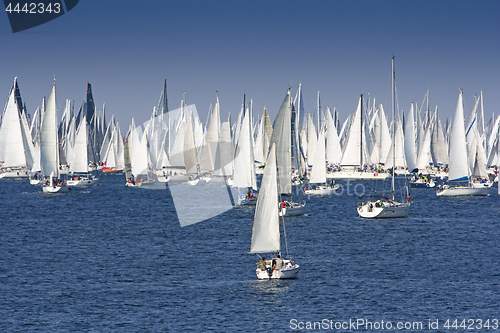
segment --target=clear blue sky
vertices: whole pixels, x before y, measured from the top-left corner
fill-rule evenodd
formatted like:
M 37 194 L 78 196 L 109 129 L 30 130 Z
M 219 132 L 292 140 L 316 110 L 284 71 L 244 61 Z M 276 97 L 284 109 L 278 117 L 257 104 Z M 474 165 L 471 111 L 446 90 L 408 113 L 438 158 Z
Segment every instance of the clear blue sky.
M 253 99 L 255 111 L 260 113 L 265 104 L 273 119 L 291 82 L 294 94 L 298 84 L 302 82 L 306 111 L 313 111 L 317 90 L 321 91 L 322 106 L 336 107 L 343 120 L 354 111 L 360 94 L 369 94 L 390 109 L 390 75 L 392 54 L 396 57 L 396 76 L 400 109 L 407 111 L 412 100 L 421 103 L 428 88 L 431 92 L 431 108 L 438 104 L 442 118 L 451 117 L 456 105 L 459 89 L 463 87 L 467 110 L 472 111 L 474 96 L 483 90 L 486 115 L 500 113 L 500 1 L 260 1 L 170 1 L 82 0 L 74 9 L 61 17 L 38 27 L 14 34 L 10 30 L 6 13 L 0 13 L 0 96 L 5 104 L 14 76 L 18 76 L 22 96 L 31 114 L 50 92 L 54 75 L 57 80 L 58 113 L 60 118 L 66 98 L 74 100 L 77 110 L 85 96 L 86 82 L 92 83 L 95 102 L 99 109 L 106 103 L 107 118 L 114 114 L 125 132 L 133 116 L 139 123 L 148 119 L 153 108 L 158 102 L 164 79 L 168 79 L 169 109 L 178 108 L 185 90 L 188 104 L 195 103 L 203 121 L 217 89 L 219 93 L 223 118 L 231 111 L 233 120 L 241 105 L 243 94 Z

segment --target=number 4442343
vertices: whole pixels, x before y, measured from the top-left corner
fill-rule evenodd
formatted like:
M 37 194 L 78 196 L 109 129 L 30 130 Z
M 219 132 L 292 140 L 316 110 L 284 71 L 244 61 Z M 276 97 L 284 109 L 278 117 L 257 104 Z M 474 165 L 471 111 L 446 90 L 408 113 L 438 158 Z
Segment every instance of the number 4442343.
M 9 13 L 22 13 L 20 12 L 31 14 L 35 14 L 52 13 L 56 14 L 60 13 L 61 9 L 61 4 L 56 2 L 54 3 L 50 3 L 46 4 L 42 3 L 24 3 L 21 8 L 20 3 L 8 3 L 5 10 Z
M 494 330 L 498 329 L 499 325 L 498 319 L 488 319 L 484 321 L 481 319 L 466 319 L 460 320 L 456 319 L 453 321 L 449 319 L 444 323 L 444 328 L 449 329 L 462 329 L 473 330 L 490 329 Z

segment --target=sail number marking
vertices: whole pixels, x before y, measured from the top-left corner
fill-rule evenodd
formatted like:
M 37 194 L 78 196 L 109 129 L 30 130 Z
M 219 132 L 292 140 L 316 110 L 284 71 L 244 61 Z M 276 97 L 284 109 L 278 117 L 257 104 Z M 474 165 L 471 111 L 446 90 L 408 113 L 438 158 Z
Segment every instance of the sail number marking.
M 21 7 L 20 3 L 8 3 L 6 7 L 6 12 L 11 13 L 20 13 L 22 12 L 32 14 L 53 13 L 57 14 L 61 12 L 61 4 L 56 2 L 52 3 L 45 4 L 41 2 L 40 3 L 36 3 L 26 3 Z

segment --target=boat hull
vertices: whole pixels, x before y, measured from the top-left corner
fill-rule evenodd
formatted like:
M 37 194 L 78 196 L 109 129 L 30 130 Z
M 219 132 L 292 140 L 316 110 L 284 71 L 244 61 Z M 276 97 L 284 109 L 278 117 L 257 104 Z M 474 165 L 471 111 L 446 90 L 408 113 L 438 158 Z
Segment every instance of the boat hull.
M 277 269 L 272 270 L 272 275 L 271 273 L 270 275 L 268 270 L 262 270 L 259 268 L 256 269 L 256 273 L 257 277 L 260 280 L 277 279 L 295 279 L 297 276 L 300 268 L 298 264 L 289 264 L 279 270 L 275 270 Z
M 433 182 L 411 182 L 410 180 L 410 187 L 413 188 L 433 188 L 435 187 L 435 183 Z
M 339 187 L 339 185 L 335 183 L 334 187 L 319 186 L 314 189 L 307 189 L 303 192 L 307 195 L 330 195 L 334 194 Z
M 305 203 L 303 204 L 296 204 L 290 207 L 285 207 L 280 209 L 279 216 L 295 216 L 304 215 L 305 213 Z
M 56 186 L 44 185 L 42 188 L 43 193 L 53 194 L 54 193 L 64 193 L 69 192 L 70 188 L 67 186 Z
M 376 205 L 377 202 L 370 201 L 358 206 L 357 210 L 360 217 L 365 218 L 397 218 L 408 217 L 410 205 L 409 203 L 390 203 L 384 202 L 383 206 Z
M 245 191 L 239 191 L 238 196 L 238 205 L 256 205 L 257 203 L 258 192 L 251 191 L 251 193 L 248 193 L 247 190 L 243 190 Z
M 0 178 L 27 178 L 29 177 L 29 173 L 27 171 L 21 170 L 19 171 L 9 171 L 1 173 L 0 174 Z
M 375 173 L 371 172 L 347 171 L 340 171 L 336 172 L 330 173 L 327 174 L 327 178 L 331 179 L 342 180 L 384 180 L 390 175 L 387 173 Z
M 84 179 L 72 180 L 68 180 L 67 183 L 68 186 L 88 186 L 92 185 L 97 184 L 98 180 L 98 179 L 93 178 L 95 179 L 82 178 Z
M 448 187 L 442 188 L 437 190 L 436 195 L 445 197 L 464 196 L 489 196 L 491 191 L 491 187 L 474 187 L 460 186 L 455 187 Z

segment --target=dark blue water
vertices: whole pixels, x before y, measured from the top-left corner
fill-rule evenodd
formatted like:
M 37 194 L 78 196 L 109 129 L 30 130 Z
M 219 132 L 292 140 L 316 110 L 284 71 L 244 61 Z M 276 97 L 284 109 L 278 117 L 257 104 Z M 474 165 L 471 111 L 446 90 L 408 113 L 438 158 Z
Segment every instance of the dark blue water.
M 421 322 L 423 327 L 406 331 L 437 331 L 428 329 L 428 322 L 439 320 L 439 331 L 493 331 L 493 320 L 500 318 L 500 198 L 494 189 L 490 198 L 438 198 L 432 189 L 416 189 L 411 192 L 414 201 L 409 218 L 393 220 L 363 220 L 356 217 L 356 197 L 347 195 L 309 198 L 307 216 L 288 218 L 286 231 L 293 256 L 301 266 L 299 278 L 289 281 L 258 281 L 254 273 L 258 256 L 248 254 L 253 220 L 253 208 L 238 208 L 205 222 L 180 228 L 169 191 L 125 188 L 123 175 L 102 175 L 100 185 L 84 189 L 76 189 L 67 194 L 46 195 L 26 181 L 0 180 L 0 332 L 255 332 L 314 331 L 305 329 L 314 322 L 333 323 L 332 331 L 376 331 L 365 326 L 336 330 L 333 324 L 365 319 L 373 323 L 390 322 L 396 332 L 396 323 Z M 490 320 L 490 329 L 444 329 L 446 319 L 475 319 Z

